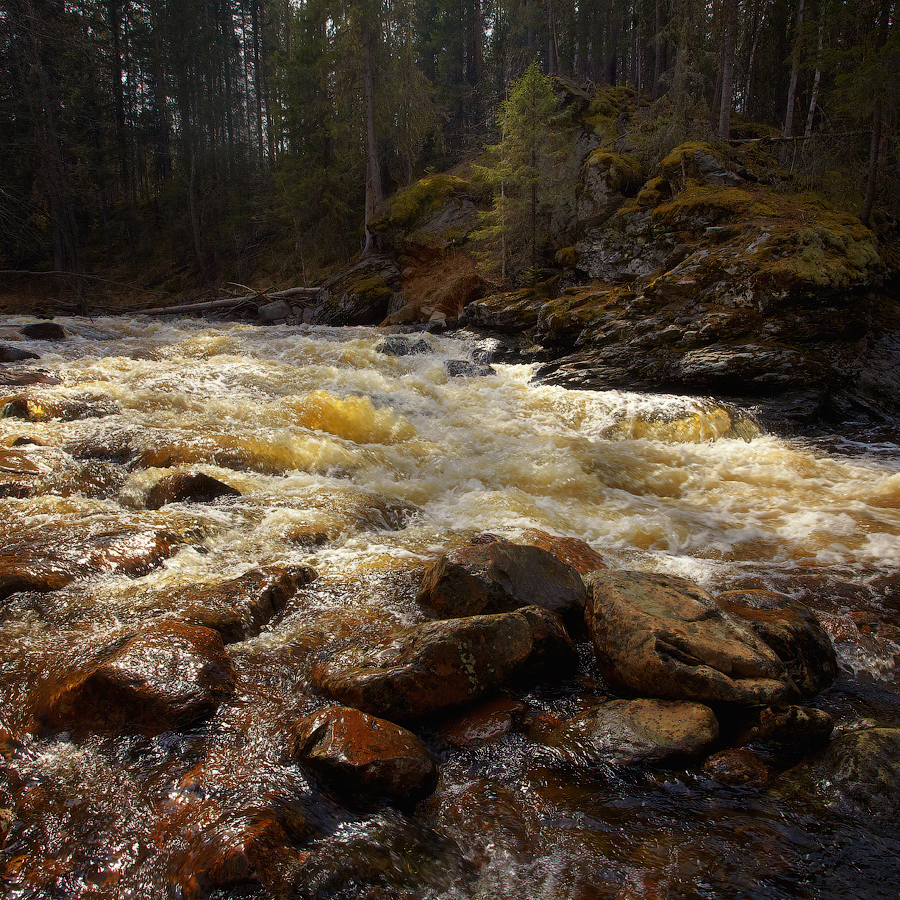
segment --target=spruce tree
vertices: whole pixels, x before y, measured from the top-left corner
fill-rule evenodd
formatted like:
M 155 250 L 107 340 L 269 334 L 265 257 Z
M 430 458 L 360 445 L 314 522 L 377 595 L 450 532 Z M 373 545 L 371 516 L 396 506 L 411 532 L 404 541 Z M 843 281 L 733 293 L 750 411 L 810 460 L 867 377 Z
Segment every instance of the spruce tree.
M 481 170 L 494 189 L 493 208 L 483 215 L 483 226 L 476 235 L 487 248 L 486 261 L 499 267 L 501 279 L 524 270 L 539 268 L 541 253 L 549 235 L 550 213 L 562 187 L 555 166 L 563 152 L 564 136 L 556 121 L 557 104 L 550 81 L 535 62 L 530 65 L 520 80 L 516 82 L 500 111 L 501 143 L 491 148 L 495 164 Z

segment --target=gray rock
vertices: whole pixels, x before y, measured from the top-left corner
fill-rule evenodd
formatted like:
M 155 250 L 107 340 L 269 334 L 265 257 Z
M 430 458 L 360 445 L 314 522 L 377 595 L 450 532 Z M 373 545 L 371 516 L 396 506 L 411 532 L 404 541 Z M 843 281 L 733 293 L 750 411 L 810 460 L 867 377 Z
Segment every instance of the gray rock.
M 658 761 L 673 757 L 691 757 L 700 755 L 709 749 L 719 737 L 719 726 L 715 715 L 709 707 L 698 703 L 645 699 L 632 700 L 614 700 L 589 709 L 568 721 L 547 736 L 546 742 L 560 752 L 567 761 L 591 765 L 605 763 L 615 767 L 629 765 L 644 761 Z

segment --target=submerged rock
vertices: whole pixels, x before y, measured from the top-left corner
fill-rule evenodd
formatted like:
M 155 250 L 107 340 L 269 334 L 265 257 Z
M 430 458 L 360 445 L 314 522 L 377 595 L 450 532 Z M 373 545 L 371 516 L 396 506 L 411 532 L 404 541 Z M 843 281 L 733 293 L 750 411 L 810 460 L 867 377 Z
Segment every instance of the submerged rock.
M 418 602 L 443 616 L 475 615 L 484 612 L 500 612 L 533 605 L 563 614 L 574 613 L 580 616 L 586 601 L 586 589 L 576 569 L 560 560 L 554 553 L 536 546 L 518 545 L 500 541 L 460 548 L 444 555 L 428 569 L 423 577 L 417 598 Z
M 744 785 L 756 787 L 763 787 L 769 782 L 770 776 L 769 769 L 757 754 L 745 748 L 736 748 L 722 751 L 708 758 L 704 763 L 703 769 L 705 774 L 719 783 L 730 785 Z
M 121 574 L 135 577 L 146 574 L 175 552 L 182 540 L 169 530 L 124 524 L 105 531 L 97 531 L 88 526 L 81 533 L 70 525 L 63 536 L 44 529 L 24 532 L 0 552 L 0 600 L 20 591 L 34 591 L 43 593 L 59 590 L 78 578 L 100 573 Z
M 304 718 L 294 727 L 293 757 L 319 773 L 340 793 L 376 798 L 384 798 L 401 803 L 415 802 L 433 791 L 437 781 L 437 765 L 427 748 L 416 735 L 404 728 L 356 709 L 338 706 L 332 706 Z
M 592 575 L 592 587 L 585 616 L 601 671 L 613 686 L 647 696 L 715 704 L 768 705 L 792 701 L 799 693 L 776 654 L 754 632 L 722 610 L 704 589 L 680 577 L 632 572 L 617 572 Z
M 35 708 L 35 719 L 41 733 L 66 731 L 76 733 L 94 731 L 105 733 L 132 731 L 149 735 L 185 727 L 214 713 L 222 700 L 231 695 L 234 688 L 233 667 L 218 633 L 210 629 L 173 622 L 161 622 L 145 628 L 111 647 L 77 670 L 64 675 L 38 698 Z
M 240 497 L 242 492 L 202 472 L 180 472 L 165 477 L 152 487 L 148 493 L 145 502 L 146 509 L 156 510 L 167 504 L 181 502 L 208 503 L 227 497 Z
M 24 395 L 10 400 L 0 411 L 0 416 L 7 418 L 16 418 L 31 422 L 42 422 L 58 419 L 62 421 L 72 421 L 118 415 L 121 411 L 115 402 L 106 398 L 79 398 L 43 397 Z
M 900 728 L 882 727 L 847 733 L 835 739 L 819 755 L 791 770 L 783 776 L 780 789 L 784 793 L 801 796 L 822 804 L 831 810 L 896 834 L 900 833 Z
M 526 710 L 526 704 L 506 694 L 502 694 L 474 705 L 443 721 L 438 730 L 440 737 L 450 745 L 455 747 L 472 748 L 497 741 L 513 729 L 516 718 Z
M 16 347 L 12 347 L 7 345 L 0 345 L 0 363 L 9 363 L 40 359 L 39 355 L 31 351 Z
M 829 636 L 811 610 L 801 603 L 781 594 L 764 590 L 726 592 L 716 597 L 716 602 L 732 615 L 748 624 L 765 643 L 775 651 L 804 697 L 811 697 L 833 683 L 838 673 L 838 665 L 835 651 Z
M 389 645 L 373 651 L 353 650 L 313 667 L 312 680 L 324 693 L 340 702 L 393 721 L 408 721 L 442 709 L 452 708 L 474 700 L 511 677 L 530 656 L 533 646 L 532 629 L 527 617 L 516 613 L 485 615 L 428 623 L 406 629 Z
M 376 348 L 377 352 L 386 355 L 397 357 L 412 355 L 426 355 L 433 352 L 433 347 L 426 339 L 420 338 L 414 341 L 403 335 L 388 335 Z
M 179 602 L 184 604 L 180 616 L 189 622 L 213 629 L 219 633 L 225 643 L 241 641 L 259 634 L 296 593 L 315 579 L 316 573 L 308 566 L 256 568 L 238 577 L 216 585 L 190 587 L 176 598 L 167 599 L 169 603 Z
M 673 757 L 688 757 L 701 755 L 719 738 L 719 727 L 715 714 L 706 706 L 698 703 L 649 699 L 613 700 L 587 710 L 550 733 L 544 740 L 570 762 L 591 765 L 603 763 L 616 767 L 646 761 L 658 761 Z
M 484 363 L 480 363 L 467 360 L 450 360 L 446 362 L 447 374 L 451 377 L 485 377 L 497 374 L 495 369 L 491 365 Z

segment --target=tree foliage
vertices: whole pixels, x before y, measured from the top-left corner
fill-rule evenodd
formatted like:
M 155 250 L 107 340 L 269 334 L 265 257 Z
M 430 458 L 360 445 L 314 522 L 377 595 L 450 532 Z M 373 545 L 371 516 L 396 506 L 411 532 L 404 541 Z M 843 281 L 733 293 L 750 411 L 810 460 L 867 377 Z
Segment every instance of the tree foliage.
M 366 208 L 428 170 L 444 168 L 511 140 L 509 104 L 535 60 L 540 74 L 609 85 L 632 85 L 640 97 L 680 116 L 704 110 L 709 124 L 724 139 L 737 137 L 748 120 L 786 131 L 785 167 L 821 180 L 837 164 L 849 171 L 854 191 L 895 203 L 883 180 L 897 165 L 899 0 L 348 0 L 0 0 L 0 266 L 86 272 L 129 260 L 174 256 L 200 278 L 241 277 L 271 245 L 314 266 L 357 253 L 363 245 Z M 503 183 L 527 184 L 524 167 Z M 528 211 L 539 231 L 539 202 Z M 524 254 L 537 258 L 537 239 Z

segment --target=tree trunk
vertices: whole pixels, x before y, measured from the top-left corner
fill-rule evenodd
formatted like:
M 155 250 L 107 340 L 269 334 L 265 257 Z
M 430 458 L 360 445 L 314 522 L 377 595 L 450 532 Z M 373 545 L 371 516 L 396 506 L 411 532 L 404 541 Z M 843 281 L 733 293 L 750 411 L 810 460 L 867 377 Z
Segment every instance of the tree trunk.
M 379 163 L 375 126 L 375 78 L 371 29 L 365 18 L 361 25 L 361 37 L 363 53 L 364 77 L 364 96 L 366 127 L 366 152 L 367 156 L 366 175 L 365 242 L 363 253 L 368 253 L 373 249 L 374 239 L 368 226 L 378 207 L 382 204 L 384 196 Z
M 724 141 L 728 140 L 730 133 L 730 123 L 733 94 L 733 82 L 735 47 L 736 22 L 738 10 L 737 5 L 737 0 L 725 0 L 725 20 L 723 32 L 721 94 L 720 110 L 718 130 L 719 138 Z
M 799 0 L 792 58 L 792 65 L 789 86 L 783 136 L 787 138 L 793 137 L 793 126 L 794 110 L 801 55 L 800 34 L 803 23 L 804 15 L 805 0 Z M 790 152 L 790 142 L 786 141 L 782 150 L 781 159 L 781 164 L 785 166 Z

